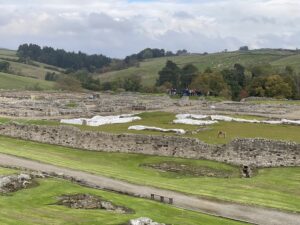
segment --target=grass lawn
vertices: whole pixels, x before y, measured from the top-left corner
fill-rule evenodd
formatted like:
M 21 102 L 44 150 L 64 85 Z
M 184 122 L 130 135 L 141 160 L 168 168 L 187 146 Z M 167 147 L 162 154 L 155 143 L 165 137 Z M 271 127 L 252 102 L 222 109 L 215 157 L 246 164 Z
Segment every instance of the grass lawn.
M 26 77 L 9 74 L 0 72 L 0 89 L 16 89 L 20 90 L 33 89 L 37 87 L 43 90 L 50 90 L 54 88 L 54 82 L 53 82 Z
M 208 130 L 202 131 L 196 134 L 187 134 L 182 136 L 197 138 L 207 143 L 214 144 L 224 144 L 229 142 L 236 138 L 264 138 L 276 140 L 294 141 L 300 143 L 300 126 L 286 125 L 253 124 L 249 123 L 227 122 L 219 122 L 219 123 L 207 126 Z M 130 123 L 105 125 L 97 127 L 85 126 L 75 126 L 83 130 L 108 132 L 113 133 L 128 133 L 141 134 L 162 135 L 162 132 L 154 131 L 144 131 L 128 130 L 128 127 L 134 125 L 142 125 L 173 129 L 184 129 L 187 131 L 192 131 L 198 129 L 200 126 L 180 124 L 172 124 L 172 122 L 175 118 L 175 114 L 164 112 L 147 112 L 138 114 L 143 120 L 134 121 Z M 60 125 L 59 121 L 15 119 L 13 120 L 19 122 L 26 124 L 47 125 Z M 265 118 L 254 116 L 233 116 L 235 117 L 247 119 L 255 119 L 262 120 Z M 226 138 L 218 138 L 217 135 L 219 130 L 226 132 Z M 0 118 L 0 122 L 7 122 L 12 120 L 5 118 Z M 172 133 L 163 133 L 165 135 L 176 135 Z
M 171 206 L 162 204 L 148 200 L 136 198 L 109 192 L 87 188 L 59 179 L 38 179 L 39 186 L 29 189 L 19 191 L 6 196 L 0 196 L 0 224 L 5 225 L 24 225 L 41 224 L 45 225 L 49 224 L 68 224 L 72 225 L 76 224 L 93 225 L 116 225 L 123 224 L 134 218 L 145 217 L 150 217 L 156 221 L 181 225 L 183 224 L 188 225 L 202 224 L 213 225 L 220 225 L 224 224 L 233 225 L 243 224 L 233 221 L 219 218 L 198 213 L 186 210 L 178 209 Z M 95 210 L 71 209 L 64 206 L 54 205 L 57 201 L 57 197 L 66 194 L 76 194 L 78 193 L 87 193 L 97 195 L 118 205 L 121 205 L 132 209 L 136 212 L 133 214 L 120 214 L 103 210 Z
M 254 204 L 300 212 L 300 167 L 288 168 L 278 168 L 260 169 L 255 177 L 249 179 L 237 178 L 192 177 L 167 172 L 163 172 L 153 169 L 139 166 L 146 163 L 156 163 L 168 161 L 208 167 L 223 170 L 231 171 L 238 173 L 239 168 L 222 163 L 200 160 L 194 160 L 166 157 L 150 156 L 138 154 L 112 153 L 108 153 L 79 150 L 68 148 L 26 141 L 3 137 L 0 137 L 0 152 L 15 155 L 53 164 L 94 173 L 125 180 L 134 183 L 153 186 L 213 198 L 249 204 Z
M 282 125 L 256 124 L 232 122 L 220 122 L 216 124 L 207 126 L 209 130 L 202 131 L 196 134 L 187 134 L 182 136 L 197 138 L 207 143 L 214 144 L 224 144 L 229 142 L 236 138 L 264 138 L 278 140 L 286 140 L 298 142 L 300 143 L 300 126 Z M 128 127 L 132 125 L 143 125 L 160 127 L 164 128 L 183 129 L 190 131 L 198 129 L 199 126 L 180 124 L 172 124 L 172 122 L 175 118 L 175 114 L 164 112 L 146 112 L 138 115 L 143 119 L 129 123 L 121 124 L 113 124 L 96 127 L 84 126 L 78 126 L 79 128 L 84 130 L 101 131 L 115 133 L 126 133 L 145 134 L 160 135 L 163 133 L 156 131 L 142 131 L 128 130 Z M 227 135 L 226 138 L 218 138 L 217 135 L 219 130 L 225 131 Z M 248 119 L 262 119 L 261 117 L 243 116 L 234 116 L 236 117 Z M 171 133 L 164 133 L 167 135 L 175 135 Z
M 0 167 L 0 176 L 4 175 L 8 175 L 17 173 L 19 171 L 17 170 L 6 168 Z

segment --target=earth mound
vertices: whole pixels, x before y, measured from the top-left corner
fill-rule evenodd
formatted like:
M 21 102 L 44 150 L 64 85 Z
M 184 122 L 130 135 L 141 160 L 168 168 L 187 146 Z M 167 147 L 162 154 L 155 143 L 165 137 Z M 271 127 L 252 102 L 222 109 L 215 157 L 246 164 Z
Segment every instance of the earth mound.
M 162 163 L 146 164 L 142 164 L 141 166 L 150 168 L 158 170 L 165 172 L 169 172 L 184 176 L 191 176 L 195 177 L 204 176 L 208 177 L 227 178 L 240 177 L 241 174 L 240 174 L 238 170 L 224 170 L 216 168 L 208 167 L 209 166 L 192 165 L 184 163 L 174 162 L 160 162 Z
M 58 201 L 57 204 L 59 205 L 63 205 L 70 208 L 79 209 L 103 209 L 109 211 L 113 211 L 119 213 L 126 214 L 133 213 L 135 212 L 131 209 L 126 208 L 122 206 L 118 206 L 108 201 L 101 199 L 100 197 L 89 194 L 76 194 L 72 195 L 66 195 L 60 196 Z

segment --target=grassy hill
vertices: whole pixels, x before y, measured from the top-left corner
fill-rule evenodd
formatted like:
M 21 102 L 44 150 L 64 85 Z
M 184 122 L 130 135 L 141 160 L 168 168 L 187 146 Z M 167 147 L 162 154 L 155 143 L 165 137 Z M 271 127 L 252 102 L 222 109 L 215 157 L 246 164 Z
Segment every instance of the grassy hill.
M 28 90 L 47 90 L 54 89 L 54 82 L 53 82 L 42 80 L 26 77 L 9 74 L 0 72 L 0 89 L 9 89 Z
M 16 51 L 4 49 L 0 49 L 0 61 L 6 61 L 10 63 L 10 68 L 15 75 L 17 75 L 34 78 L 37 79 L 44 80 L 45 76 L 47 72 L 52 72 L 59 73 L 63 71 L 63 70 L 64 69 L 33 61 L 32 64 L 26 64 L 18 62 L 17 63 L 18 58 L 16 54 Z
M 6 49 L 0 49 L 0 62 L 5 61 L 10 63 L 10 68 L 11 72 L 9 74 L 0 72 L 0 89 L 6 89 L 29 90 L 49 90 L 54 89 L 54 82 L 45 81 L 45 76 L 47 72 L 54 72 L 58 74 L 63 71 L 63 69 L 45 64 L 33 61 L 31 64 L 27 64 L 18 62 L 18 58 L 15 51 Z
M 235 63 L 239 63 L 245 66 L 249 66 L 257 64 L 264 64 L 269 63 L 274 66 L 278 68 L 283 68 L 287 65 L 293 66 L 296 70 L 300 71 L 300 54 L 290 51 L 279 50 L 265 49 L 259 50 L 254 50 L 246 52 L 239 52 L 217 53 L 205 55 L 196 54 L 192 55 L 182 56 L 167 57 L 152 59 L 147 60 L 140 63 L 139 67 L 130 67 L 130 68 L 118 71 L 114 71 L 96 75 L 98 77 L 103 81 L 111 81 L 116 79 L 120 77 L 129 76 L 133 74 L 139 75 L 142 77 L 142 81 L 145 86 L 150 86 L 154 84 L 159 72 L 165 64 L 167 60 L 171 60 L 178 64 L 178 65 L 182 67 L 185 65 L 190 63 L 196 66 L 201 71 L 208 67 L 216 69 L 232 68 Z

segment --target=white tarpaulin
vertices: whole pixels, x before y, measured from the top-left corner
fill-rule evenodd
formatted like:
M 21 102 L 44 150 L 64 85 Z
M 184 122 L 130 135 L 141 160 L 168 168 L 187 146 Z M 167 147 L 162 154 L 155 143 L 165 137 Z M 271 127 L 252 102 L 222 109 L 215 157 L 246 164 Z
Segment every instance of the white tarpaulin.
M 219 122 L 215 121 L 209 120 L 204 120 L 188 119 L 177 119 L 172 121 L 174 122 L 172 123 L 181 124 L 196 125 L 209 125 L 214 124 Z
M 147 126 L 139 125 L 134 125 L 136 126 L 131 126 L 127 129 L 132 130 L 151 130 L 155 131 L 168 132 L 174 132 L 178 134 L 185 134 L 186 132 L 185 130 L 181 129 L 167 129 L 156 127 Z
M 98 126 L 109 124 L 128 123 L 136 120 L 140 120 L 141 118 L 137 116 L 135 116 L 131 114 L 122 114 L 124 115 L 110 116 L 96 116 L 90 119 L 85 118 L 69 119 L 61 119 L 60 123 L 79 125 Z
M 285 119 L 277 120 L 265 120 L 261 121 L 254 119 L 247 119 L 231 117 L 230 116 L 216 115 L 186 114 L 177 114 L 176 117 L 177 119 L 172 122 L 177 123 L 192 125 L 208 125 L 213 124 L 218 122 L 216 121 L 236 122 L 251 123 L 255 123 L 276 124 L 281 124 L 296 125 L 300 125 L 300 120 L 289 120 Z

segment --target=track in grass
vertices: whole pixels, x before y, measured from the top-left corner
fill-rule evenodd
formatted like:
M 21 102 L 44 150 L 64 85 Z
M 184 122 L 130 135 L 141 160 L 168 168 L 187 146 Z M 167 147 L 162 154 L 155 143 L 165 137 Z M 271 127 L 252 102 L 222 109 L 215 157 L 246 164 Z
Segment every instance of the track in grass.
M 239 174 L 239 168 L 222 163 L 200 160 L 194 160 L 166 157 L 151 156 L 135 154 L 97 152 L 80 150 L 26 141 L 3 137 L 0 137 L 0 152 L 36 160 L 43 162 L 106 176 L 128 181 L 134 183 L 153 186 L 207 197 L 249 204 L 254 204 L 283 209 L 300 212 L 300 167 L 259 169 L 257 175 L 251 179 L 233 178 L 194 177 L 179 175 L 158 171 L 154 169 L 142 167 L 141 165 L 147 163 L 158 163 L 168 161 L 209 167 L 221 170 L 228 170 Z

